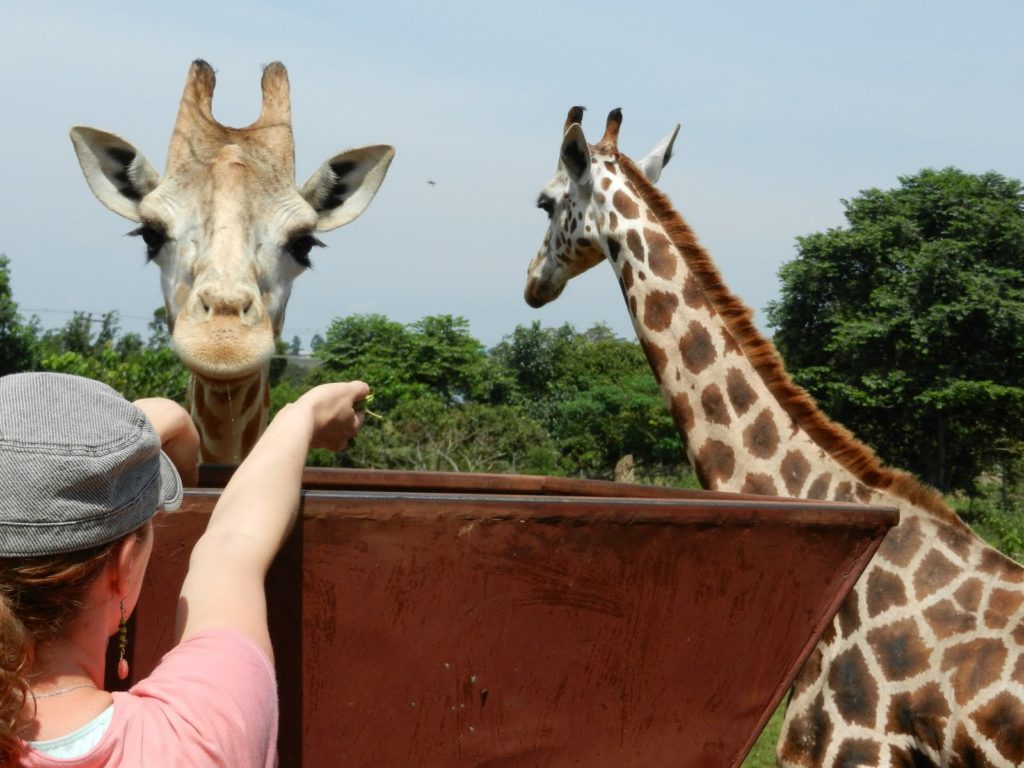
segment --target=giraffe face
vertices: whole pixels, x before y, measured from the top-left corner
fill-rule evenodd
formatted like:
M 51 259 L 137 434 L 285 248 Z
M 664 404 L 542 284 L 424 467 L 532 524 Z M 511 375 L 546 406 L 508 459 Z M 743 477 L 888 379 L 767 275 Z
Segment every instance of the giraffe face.
M 330 157 L 300 189 L 294 183 L 294 155 L 287 74 L 280 63 L 268 65 L 263 76 L 263 110 L 258 121 L 244 129 L 223 126 L 212 117 L 213 70 L 204 62 L 196 61 L 190 71 L 168 155 L 166 171 L 161 178 L 134 146 L 113 134 L 82 127 L 72 129 L 71 136 L 88 183 L 103 204 L 142 225 L 133 232 L 145 241 L 148 259 L 157 264 L 174 348 L 186 366 L 202 377 L 231 380 L 250 375 L 267 365 L 281 331 L 293 280 L 310 266 L 310 250 L 322 244 L 314 233 L 335 228 L 355 219 L 369 204 L 383 180 L 394 152 L 390 146 L 378 145 L 350 150 Z
M 582 136 L 579 124 L 574 124 L 567 132 L 558 169 L 554 177 L 541 191 L 537 205 L 549 216 L 549 226 L 540 249 L 528 267 L 524 298 L 530 306 L 538 308 L 558 298 L 568 281 L 604 260 L 604 253 L 598 245 L 593 198 L 594 183 L 590 167 L 590 150 Z

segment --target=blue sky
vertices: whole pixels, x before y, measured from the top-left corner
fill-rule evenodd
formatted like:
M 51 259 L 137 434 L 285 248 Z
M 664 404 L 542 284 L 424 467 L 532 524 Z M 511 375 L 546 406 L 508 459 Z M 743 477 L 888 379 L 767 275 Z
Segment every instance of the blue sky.
M 145 267 L 142 243 L 122 235 L 134 227 L 96 202 L 82 178 L 66 131 L 81 122 L 130 139 L 161 170 L 189 61 L 204 57 L 219 71 L 213 111 L 226 124 L 246 125 L 258 115 L 260 66 L 278 58 L 290 71 L 299 183 L 328 156 L 351 145 L 392 142 L 398 151 L 381 191 L 362 218 L 323 237 L 329 248 L 314 253 L 314 272 L 296 280 L 283 336 L 307 340 L 337 317 L 374 311 L 406 324 L 442 312 L 466 317 L 472 333 L 489 346 L 525 322 L 571 323 L 581 330 L 601 321 L 626 338 L 633 332 L 609 266 L 601 265 L 572 283 L 556 303 L 535 311 L 521 300 L 526 265 L 539 246 L 547 222 L 534 199 L 554 169 L 565 111 L 575 103 L 589 107 L 583 128 L 592 141 L 599 137 L 608 109 L 623 108 L 620 148 L 641 157 L 679 121 L 676 154 L 659 182 L 715 258 L 728 284 L 759 314 L 778 293 L 778 267 L 795 256 L 795 237 L 843 225 L 841 200 L 869 187 L 896 187 L 899 176 L 947 166 L 1024 178 L 1024 3 L 885 0 L 842 2 L 635 2 L 397 3 L 259 2 L 93 3 L 0 1 L 0 91 L 5 105 L 0 123 L 0 250 L 11 258 L 14 297 L 26 314 L 38 314 L 45 326 L 60 325 L 75 311 L 120 311 L 124 329 L 142 331 L 161 300 L 156 266 Z

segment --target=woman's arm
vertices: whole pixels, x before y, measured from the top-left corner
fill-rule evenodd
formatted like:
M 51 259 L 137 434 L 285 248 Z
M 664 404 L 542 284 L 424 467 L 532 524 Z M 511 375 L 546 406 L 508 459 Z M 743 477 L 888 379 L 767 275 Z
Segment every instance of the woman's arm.
M 277 414 L 248 457 L 239 466 L 218 500 L 205 532 L 194 547 L 179 602 L 176 632 L 179 641 L 211 627 L 230 627 L 250 636 L 272 659 L 272 652 L 267 625 L 264 580 L 269 567 L 296 520 L 303 469 L 309 447 L 344 448 L 359 430 L 364 416 L 352 406 L 369 394 L 369 387 L 363 382 L 320 385 Z
M 198 480 L 198 455 L 200 439 L 196 428 L 188 412 L 178 404 L 171 400 L 163 398 L 147 398 L 134 401 L 134 405 L 144 413 L 161 439 L 162 449 L 175 465 L 185 487 L 194 487 Z

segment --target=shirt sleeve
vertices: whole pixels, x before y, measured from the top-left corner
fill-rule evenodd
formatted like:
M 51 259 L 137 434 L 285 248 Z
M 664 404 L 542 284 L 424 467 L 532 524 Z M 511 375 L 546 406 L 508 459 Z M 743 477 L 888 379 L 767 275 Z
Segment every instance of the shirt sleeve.
M 146 735 L 147 751 L 156 746 L 178 752 L 176 765 L 218 765 L 259 768 L 272 768 L 275 764 L 279 709 L 274 669 L 260 649 L 244 635 L 233 630 L 215 629 L 199 633 L 168 652 L 150 675 L 129 690 L 143 722 L 137 724 Z

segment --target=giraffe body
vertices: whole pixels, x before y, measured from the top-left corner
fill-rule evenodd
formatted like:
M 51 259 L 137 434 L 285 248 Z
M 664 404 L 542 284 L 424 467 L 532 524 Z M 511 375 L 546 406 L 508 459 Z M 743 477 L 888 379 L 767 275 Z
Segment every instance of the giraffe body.
M 190 409 L 202 439 L 201 460 L 234 464 L 246 455 L 266 425 L 269 405 L 269 363 L 282 329 L 293 280 L 310 266 L 309 252 L 320 243 L 313 233 L 337 228 L 359 216 L 376 194 L 395 152 L 389 145 L 375 145 L 350 150 L 331 156 L 301 188 L 295 186 L 289 83 L 285 67 L 276 61 L 265 68 L 262 79 L 263 105 L 258 120 L 246 128 L 224 127 L 211 114 L 215 74 L 207 63 L 198 59 L 191 66 L 170 144 L 165 171 L 162 178 L 134 146 L 114 134 L 78 125 L 70 134 L 85 177 L 96 197 L 111 210 L 142 225 L 133 232 L 144 239 L 150 260 L 159 266 L 167 320 L 175 351 L 191 373 L 189 388 Z
M 707 489 L 898 506 L 902 521 L 888 535 L 795 682 L 777 752 L 780 764 L 797 766 L 1024 765 L 1024 569 L 979 540 L 935 492 L 903 473 L 883 467 L 872 452 L 842 427 L 828 420 L 787 376 L 779 356 L 753 325 L 749 311 L 731 294 L 690 228 L 653 184 L 671 154 L 675 131 L 640 163 L 633 163 L 616 148 L 621 113 L 611 112 L 604 137 L 596 146 L 587 145 L 579 124 L 583 109 L 574 107 L 567 118 L 558 170 L 537 201 L 552 220 L 542 246 L 529 267 L 525 298 L 534 307 L 556 299 L 570 278 L 607 259 L 617 276 L 636 331 L 702 485 Z

